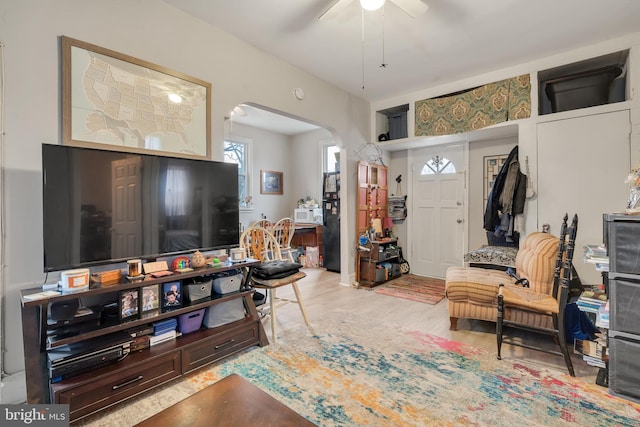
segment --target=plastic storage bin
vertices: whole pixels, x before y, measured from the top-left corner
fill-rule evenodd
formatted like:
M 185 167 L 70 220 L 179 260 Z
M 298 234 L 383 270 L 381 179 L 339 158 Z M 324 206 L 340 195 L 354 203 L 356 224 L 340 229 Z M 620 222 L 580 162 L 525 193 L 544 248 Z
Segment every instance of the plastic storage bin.
M 610 271 L 613 272 L 629 274 L 640 274 L 640 246 L 637 241 L 640 235 L 640 217 L 636 216 L 609 214 L 604 214 L 605 226 L 605 243 L 608 249 L 608 253 L 610 264 Z
M 243 275 L 240 273 L 228 276 L 218 277 L 213 280 L 213 288 L 216 294 L 225 294 L 239 291 L 242 283 Z
M 609 279 L 610 317 L 610 329 L 616 331 L 637 334 L 640 323 L 640 292 L 640 276 L 634 275 L 628 275 L 609 272 Z
M 612 332 L 609 336 L 609 355 L 610 361 L 615 360 L 615 363 L 609 363 L 609 389 L 612 394 L 627 398 L 640 403 L 640 359 L 638 355 L 640 352 L 640 342 L 623 335 Z
M 185 281 L 184 287 L 186 300 L 189 302 L 193 302 L 202 300 L 210 298 L 211 296 L 212 285 L 213 279 L 209 278 L 198 278 Z
M 212 328 L 243 319 L 245 314 L 243 299 L 237 297 L 236 299 L 224 302 L 208 307 L 205 312 L 203 323 L 205 327 Z
M 198 330 L 202 325 L 205 312 L 205 308 L 198 310 L 178 316 L 178 329 L 182 334 L 186 334 Z
M 616 65 L 601 68 L 565 76 L 548 80 L 546 82 L 545 92 L 550 100 L 552 108 L 552 113 L 576 109 L 605 104 L 609 102 L 610 87 L 616 77 L 620 75 L 622 71 L 620 67 Z

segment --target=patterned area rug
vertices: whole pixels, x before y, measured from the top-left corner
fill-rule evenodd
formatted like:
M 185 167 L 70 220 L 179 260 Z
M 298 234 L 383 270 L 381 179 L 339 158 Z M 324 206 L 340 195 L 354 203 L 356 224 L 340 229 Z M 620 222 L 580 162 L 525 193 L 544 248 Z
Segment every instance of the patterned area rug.
M 372 326 L 368 319 L 355 318 L 349 312 L 335 311 L 316 327 L 317 335 L 311 336 L 304 327 L 283 331 L 278 344 L 249 350 L 219 365 L 200 370 L 189 377 L 105 412 L 102 416 L 73 425 L 112 426 L 130 426 L 158 412 L 232 373 L 237 373 L 311 421 L 321 426 L 513 426 L 525 423 L 529 426 L 637 426 L 640 420 L 640 405 L 608 394 L 606 389 L 562 373 L 524 362 L 498 361 L 493 353 L 442 338 L 389 325 Z
M 445 280 L 425 277 L 409 274 L 407 274 L 384 284 L 375 290 L 376 293 L 393 296 L 406 299 L 425 303 L 435 305 L 445 297 Z

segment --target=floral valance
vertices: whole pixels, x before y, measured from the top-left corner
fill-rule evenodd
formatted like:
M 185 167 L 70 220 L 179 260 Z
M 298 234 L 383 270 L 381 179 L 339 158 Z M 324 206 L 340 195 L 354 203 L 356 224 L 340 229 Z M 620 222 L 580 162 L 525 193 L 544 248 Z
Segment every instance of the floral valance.
M 415 105 L 415 136 L 429 136 L 446 135 L 472 131 L 510 120 L 529 118 L 531 114 L 530 76 L 526 74 L 520 76 L 488 84 L 456 94 L 417 101 Z

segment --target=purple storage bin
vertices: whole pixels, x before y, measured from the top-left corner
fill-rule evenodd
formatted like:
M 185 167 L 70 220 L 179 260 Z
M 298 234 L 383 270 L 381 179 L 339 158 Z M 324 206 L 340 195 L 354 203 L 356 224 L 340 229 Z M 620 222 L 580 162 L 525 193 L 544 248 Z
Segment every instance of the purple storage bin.
M 178 329 L 182 334 L 186 334 L 200 329 L 204 316 L 205 308 L 198 310 L 178 316 Z

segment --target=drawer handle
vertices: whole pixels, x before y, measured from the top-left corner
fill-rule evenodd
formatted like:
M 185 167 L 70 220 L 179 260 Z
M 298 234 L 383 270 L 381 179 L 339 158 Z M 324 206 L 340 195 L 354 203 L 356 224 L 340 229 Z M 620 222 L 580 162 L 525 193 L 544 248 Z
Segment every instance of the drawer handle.
M 229 345 L 234 343 L 235 341 L 235 339 L 230 339 L 230 340 L 226 342 L 219 345 L 217 345 L 213 348 L 216 350 L 221 349 L 219 348 L 225 347 Z
M 126 386 L 141 380 L 143 379 L 143 376 L 141 375 L 124 383 L 117 385 L 113 386 L 112 389 L 114 391 L 118 389 Z

